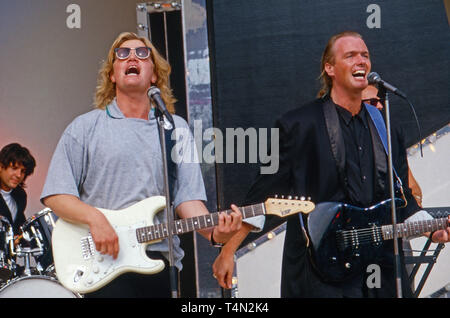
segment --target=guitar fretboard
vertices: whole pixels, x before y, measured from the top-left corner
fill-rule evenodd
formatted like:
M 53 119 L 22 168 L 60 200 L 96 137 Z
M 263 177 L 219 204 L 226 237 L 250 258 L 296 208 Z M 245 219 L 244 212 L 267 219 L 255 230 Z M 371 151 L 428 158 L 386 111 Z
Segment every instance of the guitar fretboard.
M 233 211 L 230 209 L 219 212 L 207 214 L 195 217 L 177 220 L 172 223 L 172 235 L 177 235 L 189 232 L 211 227 L 218 225 L 219 221 L 219 213 L 225 212 L 225 213 L 229 214 Z M 167 224 L 156 224 L 149 226 L 143 227 L 136 229 L 137 241 L 140 243 L 144 243 L 156 240 L 165 239 L 168 235 L 168 228 Z M 264 203 L 257 204 L 243 207 L 240 207 L 243 219 L 265 214 Z
M 420 235 L 426 232 L 430 232 L 447 228 L 448 226 L 448 218 L 440 218 L 434 219 L 420 221 L 408 222 L 397 224 L 397 238 L 406 237 L 416 235 Z M 381 227 L 382 228 L 383 238 L 385 240 L 394 239 L 394 234 L 393 225 L 386 225 Z

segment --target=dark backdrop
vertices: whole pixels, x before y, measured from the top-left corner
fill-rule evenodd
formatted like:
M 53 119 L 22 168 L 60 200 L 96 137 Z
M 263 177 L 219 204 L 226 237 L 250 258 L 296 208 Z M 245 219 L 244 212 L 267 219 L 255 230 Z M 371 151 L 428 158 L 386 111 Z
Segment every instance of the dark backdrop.
M 333 34 L 346 30 L 354 30 L 362 34 L 371 53 L 372 69 L 381 75 L 383 79 L 397 86 L 406 93 L 415 107 L 422 130 L 422 135 L 426 136 L 450 122 L 449 87 L 449 71 L 450 41 L 449 26 L 443 0 L 406 0 L 384 1 L 342 0 L 337 1 L 321 0 L 216 0 L 208 2 L 211 57 L 211 64 L 213 72 L 213 102 L 214 126 L 221 129 L 232 127 L 272 127 L 276 118 L 285 112 L 315 98 L 319 87 L 318 80 L 321 54 L 328 40 Z M 254 178 L 259 171 L 257 164 L 217 164 L 219 206 L 226 207 L 233 202 L 242 202 Z M 419 137 L 413 115 L 407 103 L 399 98 L 391 95 L 392 125 L 405 125 L 408 146 L 418 142 Z M 370 29 L 366 22 L 371 13 L 366 10 L 371 3 L 380 6 L 381 28 Z

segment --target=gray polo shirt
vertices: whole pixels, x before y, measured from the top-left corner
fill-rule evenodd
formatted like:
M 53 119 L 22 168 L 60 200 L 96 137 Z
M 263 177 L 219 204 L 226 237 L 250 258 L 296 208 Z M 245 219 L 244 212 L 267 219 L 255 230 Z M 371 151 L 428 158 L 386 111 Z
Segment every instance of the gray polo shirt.
M 76 196 L 86 203 L 95 207 L 113 210 L 123 209 L 151 196 L 164 195 L 163 169 L 157 124 L 152 110 L 149 114 L 149 120 L 126 118 L 120 110 L 115 99 L 103 110 L 96 109 L 78 117 L 67 127 L 58 143 L 50 164 L 41 199 L 54 194 L 68 194 Z M 177 148 L 178 153 L 183 160 L 177 160 L 178 173 L 174 189 L 174 208 L 184 201 L 197 200 L 207 201 L 200 167 L 198 163 L 194 140 L 184 119 L 175 115 L 174 119 L 176 128 L 186 128 L 189 133 L 178 139 Z M 179 245 L 179 238 L 174 236 L 174 257 L 176 267 L 181 270 L 181 260 L 185 254 Z M 160 251 L 168 258 L 168 246 L 167 239 L 162 242 L 148 245 L 148 249 Z M 154 223 L 166 223 L 165 211 L 161 211 L 155 217 Z

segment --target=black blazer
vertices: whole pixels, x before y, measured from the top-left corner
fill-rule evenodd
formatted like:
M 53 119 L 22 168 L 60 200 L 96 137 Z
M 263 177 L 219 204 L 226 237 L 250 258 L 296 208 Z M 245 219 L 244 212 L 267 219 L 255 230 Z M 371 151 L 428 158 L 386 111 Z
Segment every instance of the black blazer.
M 27 195 L 23 188 L 19 186 L 12 191 L 11 194 L 17 205 L 17 213 L 15 218 L 13 221 L 9 208 L 4 200 L 2 195 L 0 195 L 0 214 L 8 219 L 8 220 L 13 227 L 13 230 L 15 235 L 19 234 L 20 226 L 26 221 L 24 212 L 26 207 L 27 201 Z
M 279 129 L 280 138 L 279 153 L 279 169 L 276 174 L 268 175 L 259 175 L 250 189 L 245 203 L 249 204 L 263 201 L 269 196 L 280 194 L 310 197 L 313 202 L 317 203 L 329 201 L 347 202 L 346 195 L 339 177 L 337 164 L 332 152 L 323 109 L 324 99 L 318 99 L 301 107 L 288 112 L 276 121 L 275 127 Z M 288 217 L 283 255 L 281 291 L 282 297 L 339 297 L 339 291 L 322 282 L 314 272 L 307 253 L 306 242 L 301 230 L 298 214 Z M 393 165 L 407 189 L 408 169 L 406 157 L 406 151 L 400 134 L 393 132 L 392 137 Z M 411 195 L 407 192 L 408 210 L 399 211 L 398 222 L 401 222 L 414 211 L 419 210 Z M 388 180 L 385 188 L 378 191 L 373 203 L 389 198 Z M 388 176 L 386 172 L 376 171 L 387 180 Z

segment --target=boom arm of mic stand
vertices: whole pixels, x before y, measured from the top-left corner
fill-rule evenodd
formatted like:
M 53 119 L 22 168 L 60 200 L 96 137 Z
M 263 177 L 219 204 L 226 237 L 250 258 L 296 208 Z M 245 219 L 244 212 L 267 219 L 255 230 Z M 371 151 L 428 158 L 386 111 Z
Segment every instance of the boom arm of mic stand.
M 397 297 L 402 299 L 402 288 L 401 275 L 400 260 L 398 239 L 397 224 L 396 209 L 394 187 L 393 163 L 392 156 L 391 130 L 390 119 L 390 109 L 388 92 L 384 88 L 381 94 L 384 94 L 385 106 L 386 127 L 387 133 L 388 157 L 389 182 L 391 202 L 391 216 L 393 228 L 394 252 L 394 259 L 396 278 L 396 283 Z

